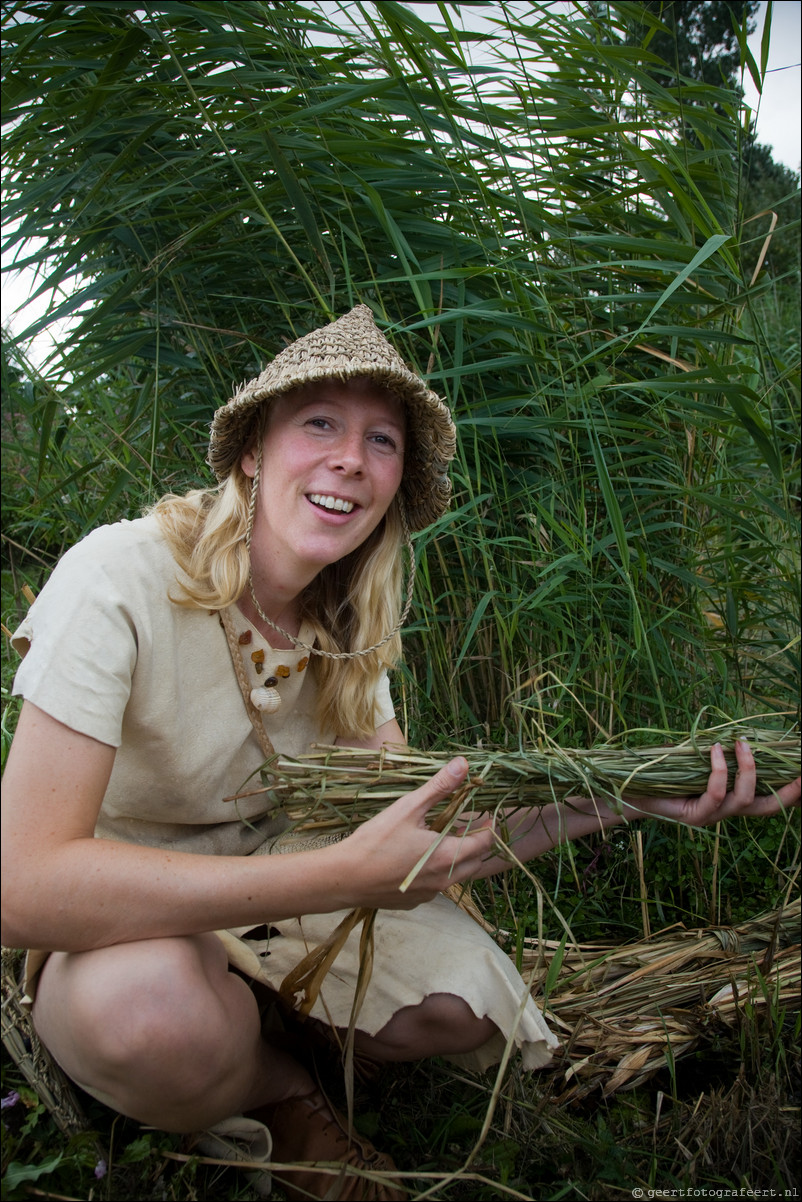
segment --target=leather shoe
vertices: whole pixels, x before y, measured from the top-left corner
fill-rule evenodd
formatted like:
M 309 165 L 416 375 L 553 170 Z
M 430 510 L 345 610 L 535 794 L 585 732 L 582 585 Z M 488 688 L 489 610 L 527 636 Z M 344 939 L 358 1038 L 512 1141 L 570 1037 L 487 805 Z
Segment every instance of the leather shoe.
M 282 1163 L 315 1162 L 339 1162 L 340 1173 L 323 1173 L 308 1165 L 294 1170 L 273 1168 L 273 1178 L 283 1186 L 289 1200 L 330 1198 L 348 1202 L 362 1200 L 373 1202 L 404 1202 L 408 1195 L 394 1186 L 391 1179 L 373 1180 L 350 1171 L 393 1173 L 396 1167 L 390 1157 L 376 1150 L 367 1139 L 348 1129 L 347 1121 L 327 1100 L 318 1088 L 308 1095 L 285 1099 L 273 1105 L 260 1107 L 249 1113 L 268 1127 L 273 1140 L 273 1160 Z

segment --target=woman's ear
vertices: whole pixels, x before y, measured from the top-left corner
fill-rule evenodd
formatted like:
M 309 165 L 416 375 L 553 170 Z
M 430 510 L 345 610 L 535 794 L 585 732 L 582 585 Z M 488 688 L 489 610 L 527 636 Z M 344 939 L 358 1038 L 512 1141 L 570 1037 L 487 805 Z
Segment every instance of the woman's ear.
M 264 438 L 271 404 L 263 405 L 248 433 L 248 437 L 240 458 L 240 465 L 245 476 L 251 479 L 255 477 L 257 469 L 258 448 L 260 440 Z
M 253 479 L 256 472 L 256 462 L 257 460 L 255 448 L 250 446 L 242 452 L 240 463 L 243 472 L 248 478 Z

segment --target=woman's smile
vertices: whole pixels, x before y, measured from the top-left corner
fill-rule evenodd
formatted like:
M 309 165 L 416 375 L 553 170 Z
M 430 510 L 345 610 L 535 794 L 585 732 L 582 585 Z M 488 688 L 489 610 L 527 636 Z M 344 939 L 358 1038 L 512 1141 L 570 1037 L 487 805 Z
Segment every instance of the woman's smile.
M 346 514 L 352 512 L 355 506 L 353 502 L 340 497 L 328 496 L 323 496 L 319 494 L 310 494 L 309 499 L 311 503 L 324 509 L 324 510 L 341 512 Z

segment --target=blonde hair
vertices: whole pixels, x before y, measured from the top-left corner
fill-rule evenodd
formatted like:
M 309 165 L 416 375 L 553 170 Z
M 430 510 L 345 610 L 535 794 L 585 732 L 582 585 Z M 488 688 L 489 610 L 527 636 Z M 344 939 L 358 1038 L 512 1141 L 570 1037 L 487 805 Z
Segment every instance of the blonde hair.
M 248 587 L 249 559 L 246 544 L 251 483 L 238 462 L 222 485 L 181 495 L 167 494 L 148 511 L 157 519 L 172 553 L 186 578 L 178 581 L 179 593 L 170 599 L 179 606 L 215 610 L 232 605 Z M 301 599 L 303 616 L 312 624 L 319 648 L 326 651 L 348 651 L 373 645 L 398 623 L 401 603 L 403 523 L 396 498 L 380 524 L 362 545 L 345 558 L 324 568 L 305 590 Z M 382 671 L 396 666 L 402 657 L 399 633 L 371 654 L 344 661 L 313 657 L 311 664 L 318 685 L 317 718 L 322 729 L 333 729 L 337 736 L 370 737 L 376 726 L 375 691 Z

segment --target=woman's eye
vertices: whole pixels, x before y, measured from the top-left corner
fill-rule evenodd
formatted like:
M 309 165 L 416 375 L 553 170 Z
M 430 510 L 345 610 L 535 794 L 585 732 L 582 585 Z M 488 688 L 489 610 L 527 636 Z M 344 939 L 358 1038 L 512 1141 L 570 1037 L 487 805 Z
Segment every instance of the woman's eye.
M 395 440 L 385 433 L 375 433 L 372 437 L 373 441 L 381 447 L 386 448 L 389 450 L 396 450 L 396 444 Z

